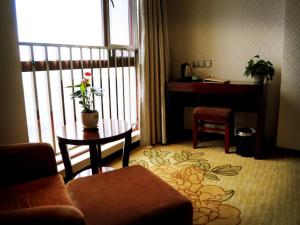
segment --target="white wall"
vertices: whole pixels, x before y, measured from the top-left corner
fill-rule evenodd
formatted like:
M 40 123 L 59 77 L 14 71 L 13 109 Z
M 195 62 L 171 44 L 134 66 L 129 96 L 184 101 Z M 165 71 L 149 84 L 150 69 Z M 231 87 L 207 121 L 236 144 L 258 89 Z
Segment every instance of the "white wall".
M 277 127 L 280 94 L 281 72 L 283 49 L 284 26 L 285 0 L 211 0 L 207 1 L 201 0 L 172 0 L 170 4 L 170 43 L 173 78 L 180 78 L 180 73 L 179 69 L 181 63 L 188 62 L 191 64 L 193 60 L 204 59 L 212 59 L 212 68 L 206 69 L 204 68 L 196 71 L 202 78 L 211 75 L 235 81 L 252 81 L 252 79 L 243 76 L 245 66 L 247 61 L 253 56 L 258 54 L 263 58 L 269 60 L 274 64 L 276 72 L 274 79 L 270 84 L 268 94 L 266 135 L 269 140 L 275 143 Z M 248 121 L 248 115 L 238 115 L 238 121 Z
M 27 129 L 25 111 L 24 100 L 22 86 L 21 72 L 18 48 L 16 19 L 15 12 L 14 1 L 10 0 L 2 0 L 0 3 L 0 41 L 1 45 L 0 58 L 0 144 L 7 144 L 24 142 L 28 141 Z
M 300 4 L 299 0 L 286 0 L 286 7 L 284 43 L 284 49 L 282 70 L 282 74 L 280 98 L 280 108 L 277 144 L 281 147 L 300 150 L 300 77 L 299 73 L 300 69 Z

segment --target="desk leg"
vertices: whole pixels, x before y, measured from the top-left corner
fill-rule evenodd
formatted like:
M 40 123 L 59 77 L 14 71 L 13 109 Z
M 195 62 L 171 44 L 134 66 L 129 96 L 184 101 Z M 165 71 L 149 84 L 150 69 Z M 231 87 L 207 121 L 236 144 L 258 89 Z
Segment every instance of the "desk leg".
M 132 140 L 131 135 L 132 131 L 130 129 L 130 131 L 126 133 L 125 139 L 125 143 L 123 149 L 123 154 L 122 165 L 123 167 L 127 167 L 129 164 L 129 158 L 130 154 L 131 142 Z
M 90 144 L 89 146 L 90 156 L 90 160 L 91 164 L 92 174 L 98 174 L 99 172 L 98 161 L 98 157 L 97 146 L 94 144 Z
M 258 116 L 256 136 L 255 154 L 255 159 L 261 159 L 265 157 L 265 153 L 263 148 L 264 130 L 264 119 L 260 118 L 259 114 Z
M 266 88 L 264 85 L 264 87 L 260 89 L 260 92 L 258 96 L 258 103 L 257 122 L 256 138 L 255 153 L 255 159 L 261 159 L 265 158 L 266 151 L 265 151 L 264 147 L 265 125 L 265 115 L 266 95 Z
M 182 138 L 182 134 L 184 133 L 184 101 L 182 95 L 179 95 L 179 93 L 175 93 L 167 92 L 167 114 L 166 112 L 167 118 L 167 144 L 169 144 L 181 138 Z

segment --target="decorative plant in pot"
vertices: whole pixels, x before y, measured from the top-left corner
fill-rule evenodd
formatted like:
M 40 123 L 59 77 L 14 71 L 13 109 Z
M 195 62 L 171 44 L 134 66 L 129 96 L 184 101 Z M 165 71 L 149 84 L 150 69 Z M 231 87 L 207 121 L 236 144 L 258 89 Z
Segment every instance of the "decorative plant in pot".
M 91 86 L 90 79 L 88 78 L 92 75 L 90 72 L 86 72 L 85 74 L 84 72 L 84 77 L 81 82 L 82 83 L 72 86 L 67 86 L 67 88 L 79 88 L 79 90 L 75 90 L 75 92 L 71 94 L 71 99 L 79 98 L 79 103 L 82 107 L 83 109 L 81 113 L 82 122 L 84 129 L 93 129 L 97 128 L 97 126 L 99 118 L 98 111 L 94 109 L 94 104 L 93 95 L 100 96 L 102 96 L 102 90 Z
M 254 78 L 254 82 L 257 83 L 264 83 L 265 79 L 268 81 L 273 79 L 273 78 L 275 71 L 273 67 L 273 64 L 269 61 L 268 61 L 261 59 L 259 55 L 257 55 L 252 58 L 248 62 L 246 66 L 244 75 L 246 76 L 250 76 Z

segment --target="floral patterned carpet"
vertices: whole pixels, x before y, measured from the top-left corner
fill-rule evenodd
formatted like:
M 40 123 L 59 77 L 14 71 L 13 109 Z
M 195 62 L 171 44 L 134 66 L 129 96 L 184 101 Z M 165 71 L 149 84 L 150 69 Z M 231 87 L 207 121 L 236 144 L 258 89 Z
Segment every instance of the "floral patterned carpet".
M 300 197 L 299 192 L 289 188 L 290 175 L 295 177 L 296 183 L 300 181 L 296 173 L 300 172 L 300 159 L 284 159 L 256 160 L 252 158 L 247 158 L 234 154 L 224 154 L 224 147 L 207 147 L 194 149 L 188 144 L 174 144 L 170 145 L 161 145 L 144 147 L 140 147 L 134 150 L 130 157 L 130 165 L 140 164 L 156 174 L 192 201 L 194 211 L 193 215 L 194 219 L 194 225 L 200 225 L 204 224 L 211 225 L 262 224 L 300 224 L 300 219 L 295 209 L 300 209 Z M 284 176 L 275 171 L 289 171 L 293 173 L 288 176 Z M 120 160 L 111 164 L 115 168 L 120 167 Z M 296 168 L 298 171 L 291 171 Z M 284 192 L 289 190 L 289 194 Z
M 240 224 L 240 211 L 236 207 L 226 204 L 226 201 L 234 195 L 234 190 L 225 190 L 221 187 L 216 185 L 208 185 L 204 183 L 204 179 L 217 180 L 222 179 L 222 176 L 236 176 L 241 169 L 241 166 L 234 166 L 230 164 L 212 167 L 210 163 L 205 157 L 205 153 L 199 152 L 192 153 L 189 148 L 183 147 L 178 151 L 174 152 L 167 151 L 162 147 L 149 147 L 148 149 L 144 149 L 143 152 L 145 159 L 137 160 L 132 160 L 130 164 L 139 164 L 149 169 L 175 188 L 192 201 L 194 210 L 193 216 L 195 225 L 208 223 L 213 224 L 220 224 L 219 220 L 228 224 Z

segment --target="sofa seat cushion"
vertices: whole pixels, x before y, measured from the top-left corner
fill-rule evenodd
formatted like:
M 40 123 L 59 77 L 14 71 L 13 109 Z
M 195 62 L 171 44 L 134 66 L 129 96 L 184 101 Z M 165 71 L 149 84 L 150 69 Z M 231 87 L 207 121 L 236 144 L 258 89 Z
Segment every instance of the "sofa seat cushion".
M 192 203 L 176 190 L 145 168 L 140 166 L 132 166 L 105 173 L 77 179 L 71 181 L 67 184 L 67 188 L 73 201 L 73 204 L 83 212 L 85 219 L 87 225 L 98 225 L 102 224 L 109 225 L 140 225 L 144 224 L 187 225 L 192 224 Z
M 67 191 L 63 179 L 59 174 L 52 176 L 16 185 L 10 187 L 0 188 L 0 211 L 26 208 L 42 206 L 48 205 L 73 205 Z

